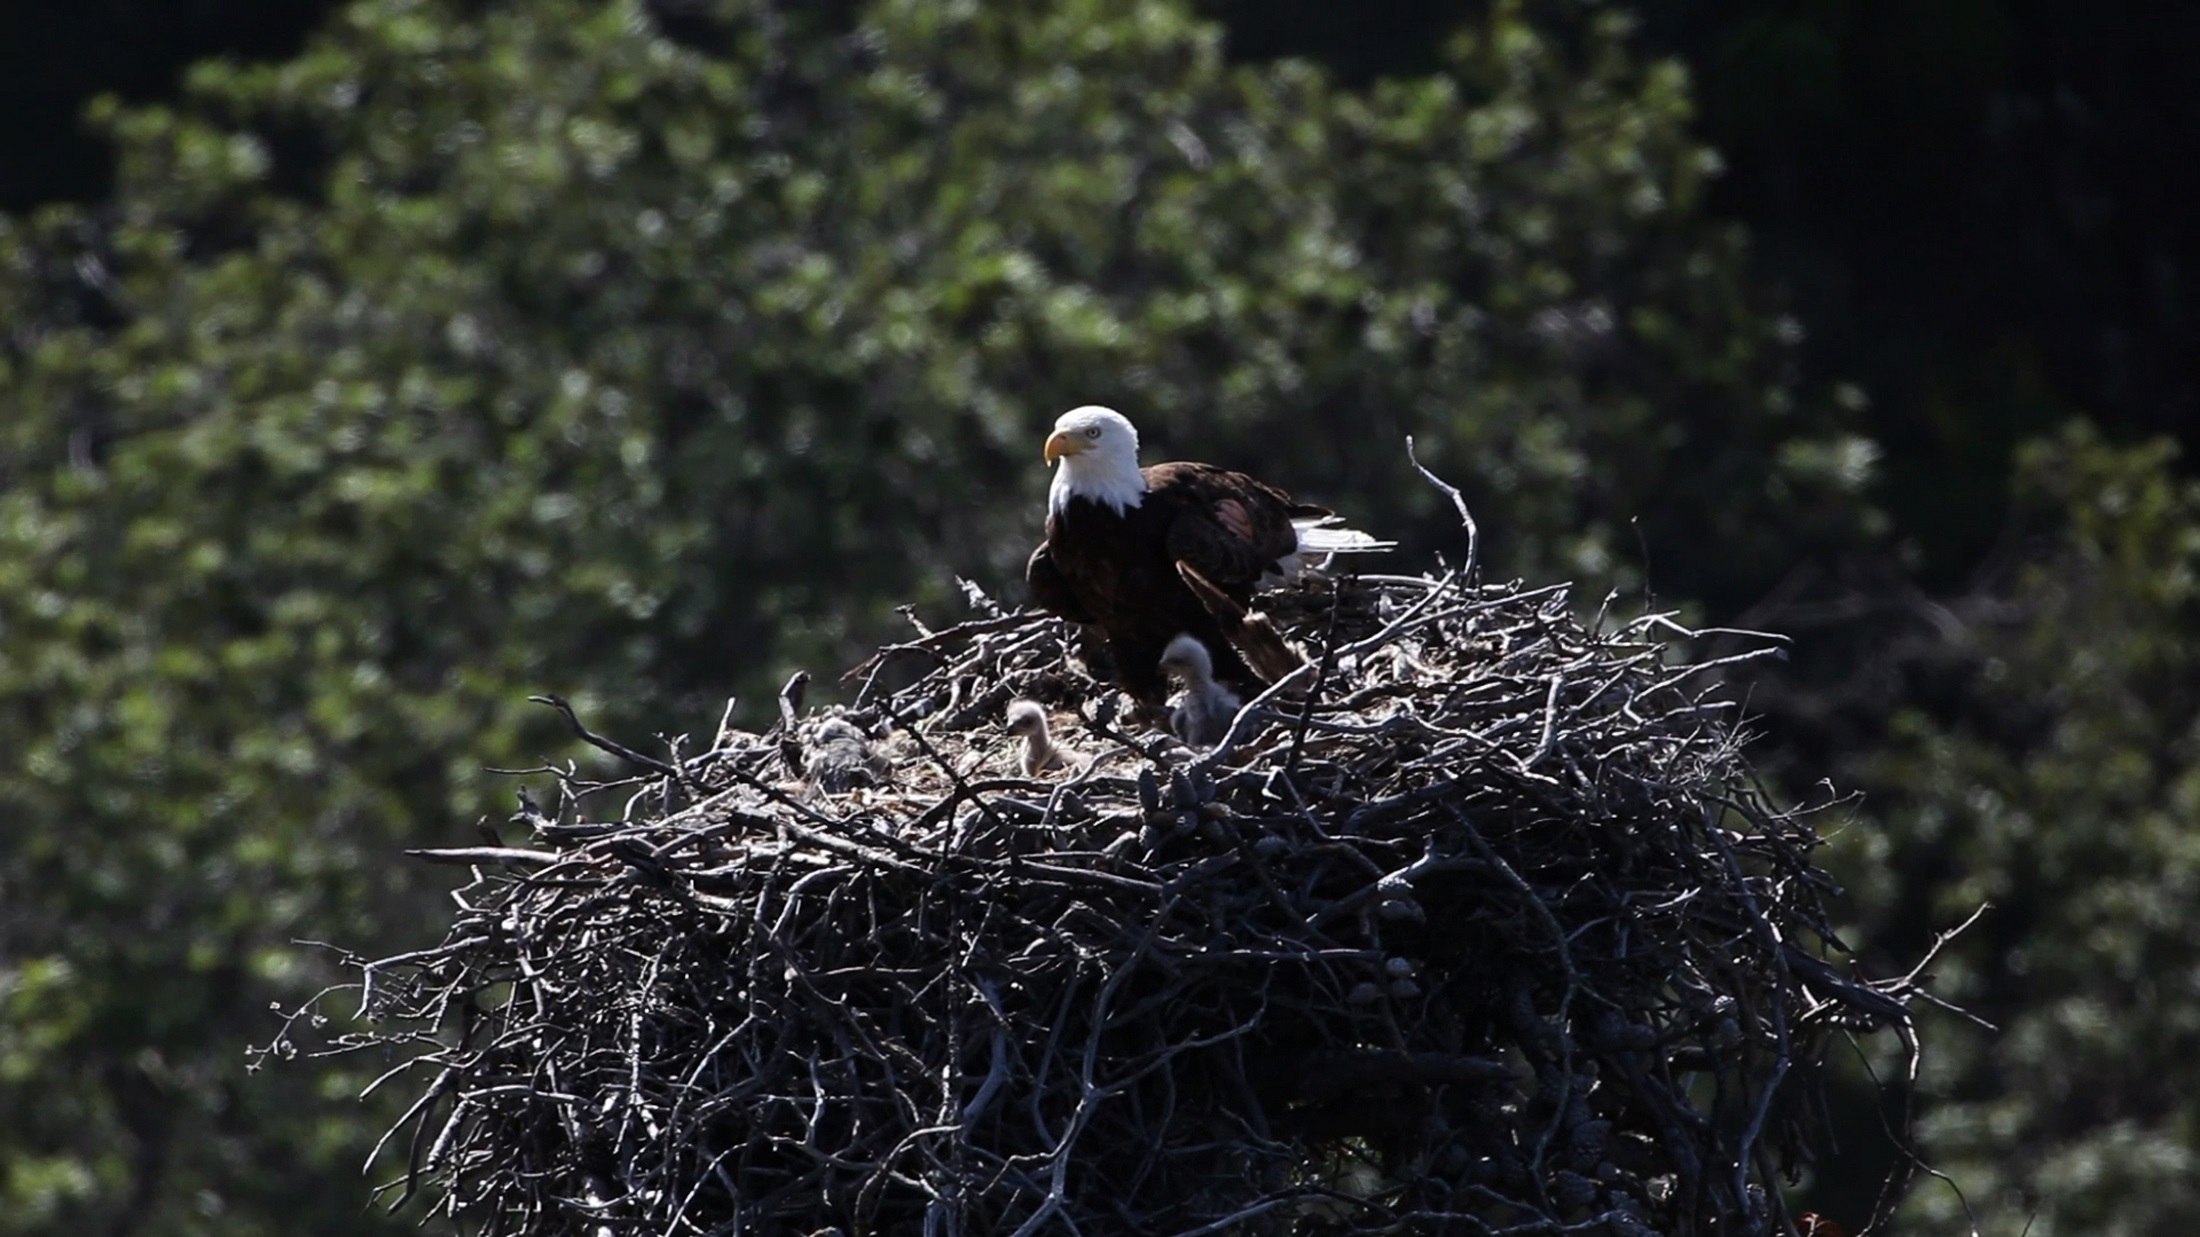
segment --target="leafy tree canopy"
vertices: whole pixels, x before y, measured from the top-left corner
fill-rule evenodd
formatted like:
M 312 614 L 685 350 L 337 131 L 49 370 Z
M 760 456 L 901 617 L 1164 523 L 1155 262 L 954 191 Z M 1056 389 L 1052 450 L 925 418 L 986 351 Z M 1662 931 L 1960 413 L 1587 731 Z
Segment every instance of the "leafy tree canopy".
M 1470 493 L 1499 571 L 1635 581 L 1646 547 L 1661 587 L 1714 600 L 1751 595 L 1791 558 L 1858 536 L 1874 454 L 1840 406 L 1795 389 L 1791 326 L 1749 307 L 1735 237 L 1699 215 L 1714 158 L 1690 139 L 1686 75 L 1632 52 L 1625 12 L 1597 4 L 1497 3 L 1447 47 L 1441 73 L 1348 91 L 1301 62 L 1234 68 L 1182 3 L 991 5 L 883 0 L 856 9 L 729 0 L 669 32 L 638 2 L 359 0 L 297 60 L 266 68 L 201 65 L 176 106 L 101 108 L 121 164 L 110 201 L 0 224 L 0 717 L 5 915 L 0 927 L 0 1231 L 333 1232 L 370 1229 L 353 1175 L 370 1125 L 331 1103 L 356 1080 L 291 1071 L 246 1082 L 240 1049 L 319 980 L 288 942 L 321 935 L 364 945 L 417 936 L 427 881 L 390 857 L 500 807 L 508 787 L 483 772 L 564 752 L 523 697 L 557 690 L 608 724 L 717 716 L 717 701 L 885 634 L 893 603 L 945 606 L 960 572 L 1015 597 L 1014 568 L 1037 533 L 1040 433 L 1060 408 L 1100 400 L 1132 413 L 1157 454 L 1191 454 L 1264 471 L 1425 549 L 1451 525 L 1403 470 L 1403 434 Z

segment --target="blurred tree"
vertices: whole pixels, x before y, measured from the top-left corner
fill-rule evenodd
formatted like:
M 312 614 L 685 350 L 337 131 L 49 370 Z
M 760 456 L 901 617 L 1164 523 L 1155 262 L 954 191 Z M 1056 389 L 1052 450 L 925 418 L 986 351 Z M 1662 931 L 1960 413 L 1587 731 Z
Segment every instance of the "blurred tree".
M 2187 1232 L 2200 1212 L 2200 1140 L 2190 1096 L 2200 1089 L 2200 951 L 2190 927 L 2200 879 L 2200 649 L 2200 484 L 2177 476 L 2167 441 L 2119 449 L 2083 426 L 2024 448 L 2014 485 L 2018 505 L 2005 566 L 1966 601 L 1921 611 L 1908 639 L 1891 635 L 1879 672 L 1897 684 L 1888 733 L 1848 752 L 1835 778 L 1866 791 L 1867 817 L 1840 835 L 1835 850 L 1857 896 L 1858 938 L 1903 957 L 1986 901 L 1994 907 L 1938 967 L 1944 993 L 2000 1026 L 1998 1035 L 1940 1023 L 1920 1086 L 1927 1157 L 1954 1176 L 1996 1231 L 2131 1236 Z M 1953 1231 L 1963 1217 L 1956 1193 L 1929 1185 L 1910 1200 L 1918 1231 Z
M 508 792 L 481 770 L 565 750 L 522 698 L 557 690 L 609 728 L 715 721 L 718 701 L 888 633 L 894 602 L 940 606 L 965 572 L 1011 595 L 1045 486 L 1036 448 L 1057 410 L 1093 399 L 1125 408 L 1164 452 L 1258 468 L 1420 547 L 1457 544 L 1448 512 L 1405 470 L 1399 438 L 1413 431 L 1484 517 L 1497 570 L 1637 581 L 1645 545 L 1663 587 L 1702 597 L 1752 596 L 1792 560 L 1857 538 L 1874 450 L 1849 430 L 1850 409 L 1793 388 L 1792 326 L 1751 309 L 1736 236 L 1699 216 L 1712 157 L 1690 139 L 1686 74 L 1633 53 L 1620 9 L 1497 4 L 1446 48 L 1440 73 L 1348 91 L 1304 63 L 1231 68 L 1216 32 L 1175 3 L 781 5 L 753 0 L 681 8 L 583 0 L 360 0 L 291 63 L 200 66 L 177 106 L 99 110 L 121 158 L 111 200 L 0 225 L 0 740 L 19 760 L 0 776 L 0 1231 L 339 1232 L 374 1228 L 353 1178 L 370 1125 L 329 1101 L 356 1080 L 289 1071 L 246 1082 L 240 1049 L 324 977 L 287 942 L 308 935 L 381 948 L 416 935 L 430 878 L 391 860 L 402 843 L 449 839 Z
M 2200 8 L 2179 4 L 2074 5 L 2050 0 L 1956 0 L 1924 7 L 1901 0 L 1666 0 L 1639 6 L 1647 45 L 1683 58 L 1697 77 L 1698 132 L 1729 161 L 1708 203 L 1712 215 L 1747 224 L 1753 239 L 1752 272 L 1787 296 L 1812 333 L 1804 354 L 1812 380 L 1858 382 L 1871 393 L 1865 431 L 1886 450 L 1882 499 L 1913 563 L 1939 588 L 1957 588 L 1989 548 L 2007 497 L 2014 448 L 2081 412 L 2119 439 L 2170 434 L 2200 452 L 2200 383 L 2190 347 L 2200 316 L 2200 230 L 2188 226 L 2189 204 L 2200 192 L 2200 101 L 2188 68 L 2200 53 Z M 1431 0 L 1345 6 L 1322 0 L 1198 0 L 1227 26 L 1233 58 L 1312 57 L 1354 83 L 1427 72 L 1463 6 Z
M 1813 336 L 1804 358 L 1826 380 L 1858 380 L 1872 395 L 1864 430 L 1886 450 L 1883 497 L 1907 547 L 1943 588 L 1974 567 L 2002 506 L 2012 445 L 2081 410 L 2112 434 L 2171 433 L 2200 448 L 2189 340 L 2193 333 L 2195 234 L 2183 219 L 2200 177 L 2199 121 L 2185 68 L 2200 51 L 2200 11 L 2179 5 L 2071 5 L 2042 0 L 1968 0 L 1923 11 L 1892 0 L 1674 0 L 1641 8 L 1651 45 L 1687 60 L 1699 80 L 1697 129 L 1732 164 L 1709 202 L 1714 214 L 1748 224 L 1756 241 L 1753 269 L 1788 290 Z M 109 181 L 104 150 L 73 122 L 82 100 L 104 89 L 138 102 L 173 97 L 183 66 L 204 56 L 288 56 L 335 0 L 89 0 L 0 9 L 0 88 L 16 123 L 0 136 L 0 209 L 99 196 Z M 1194 0 L 1227 28 L 1227 55 L 1255 63 L 1292 55 L 1315 59 L 1352 87 L 1439 71 L 1448 37 L 1474 9 L 1437 0 L 1342 6 L 1322 0 Z M 713 30 L 708 0 L 650 0 L 659 27 L 676 35 Z M 1568 20 L 1564 0 L 1539 0 L 1536 23 L 1547 30 Z

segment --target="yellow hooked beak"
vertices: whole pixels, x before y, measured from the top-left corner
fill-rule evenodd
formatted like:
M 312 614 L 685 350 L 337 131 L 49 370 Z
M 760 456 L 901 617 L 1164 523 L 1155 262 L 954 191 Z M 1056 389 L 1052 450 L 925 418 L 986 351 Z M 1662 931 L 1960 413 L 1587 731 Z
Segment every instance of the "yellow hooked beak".
M 1087 440 L 1081 435 L 1069 430 L 1057 430 L 1046 440 L 1044 448 L 1044 457 L 1047 464 L 1051 465 L 1064 456 L 1080 454 L 1088 449 Z

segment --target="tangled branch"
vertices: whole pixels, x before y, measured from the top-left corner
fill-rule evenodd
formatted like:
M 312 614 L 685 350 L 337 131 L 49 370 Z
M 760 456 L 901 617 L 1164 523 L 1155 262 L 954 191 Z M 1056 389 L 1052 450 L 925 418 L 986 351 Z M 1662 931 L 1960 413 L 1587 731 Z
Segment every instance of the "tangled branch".
M 1253 700 L 1217 748 L 1194 752 L 1119 722 L 1056 619 L 999 612 L 889 648 L 857 671 L 863 708 L 786 716 L 762 735 L 723 726 L 708 752 L 633 759 L 633 776 L 604 785 L 563 774 L 556 808 L 521 813 L 533 842 L 422 853 L 472 870 L 440 945 L 362 966 L 366 1025 L 337 1046 L 395 1051 L 415 1103 L 387 1142 L 400 1196 L 432 1186 L 433 1207 L 483 1234 L 878 1233 L 970 1234 L 1753 1233 L 1788 1231 L 1776 1179 L 1807 1159 L 1823 1127 L 1820 1074 L 1831 1038 L 1888 1029 L 1907 1040 L 1917 977 L 1868 982 L 1837 962 L 1810 820 L 1766 801 L 1745 765 L 1723 676 L 1771 648 L 1693 663 L 1670 616 L 1582 621 L 1564 589 L 1482 585 L 1459 574 L 1331 580 L 1263 597 L 1270 618 L 1310 650 L 1303 681 Z M 1017 697 L 1048 704 L 1088 762 L 1061 778 L 1025 779 L 999 719 Z M 891 762 L 884 783 L 827 793 L 802 767 L 828 719 Z

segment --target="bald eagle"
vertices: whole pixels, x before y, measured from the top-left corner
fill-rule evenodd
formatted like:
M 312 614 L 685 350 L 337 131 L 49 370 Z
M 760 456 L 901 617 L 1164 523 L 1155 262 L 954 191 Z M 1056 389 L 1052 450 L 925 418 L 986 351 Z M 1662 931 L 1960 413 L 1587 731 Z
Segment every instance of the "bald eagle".
M 1061 415 L 1044 447 L 1046 462 L 1059 465 L 1050 486 L 1045 539 L 1027 563 L 1027 585 L 1040 608 L 1096 629 L 1106 640 L 1120 688 L 1140 703 L 1159 709 L 1168 692 L 1160 662 L 1164 650 L 1179 633 L 1189 633 L 1211 653 L 1217 679 L 1246 686 L 1259 683 L 1177 568 L 1182 563 L 1242 607 L 1265 577 L 1295 577 L 1304 556 L 1389 549 L 1394 545 L 1345 527 L 1327 509 L 1295 503 L 1285 492 L 1248 476 L 1203 463 L 1172 462 L 1139 467 L 1137 432 L 1128 419 L 1108 408 L 1087 405 Z

